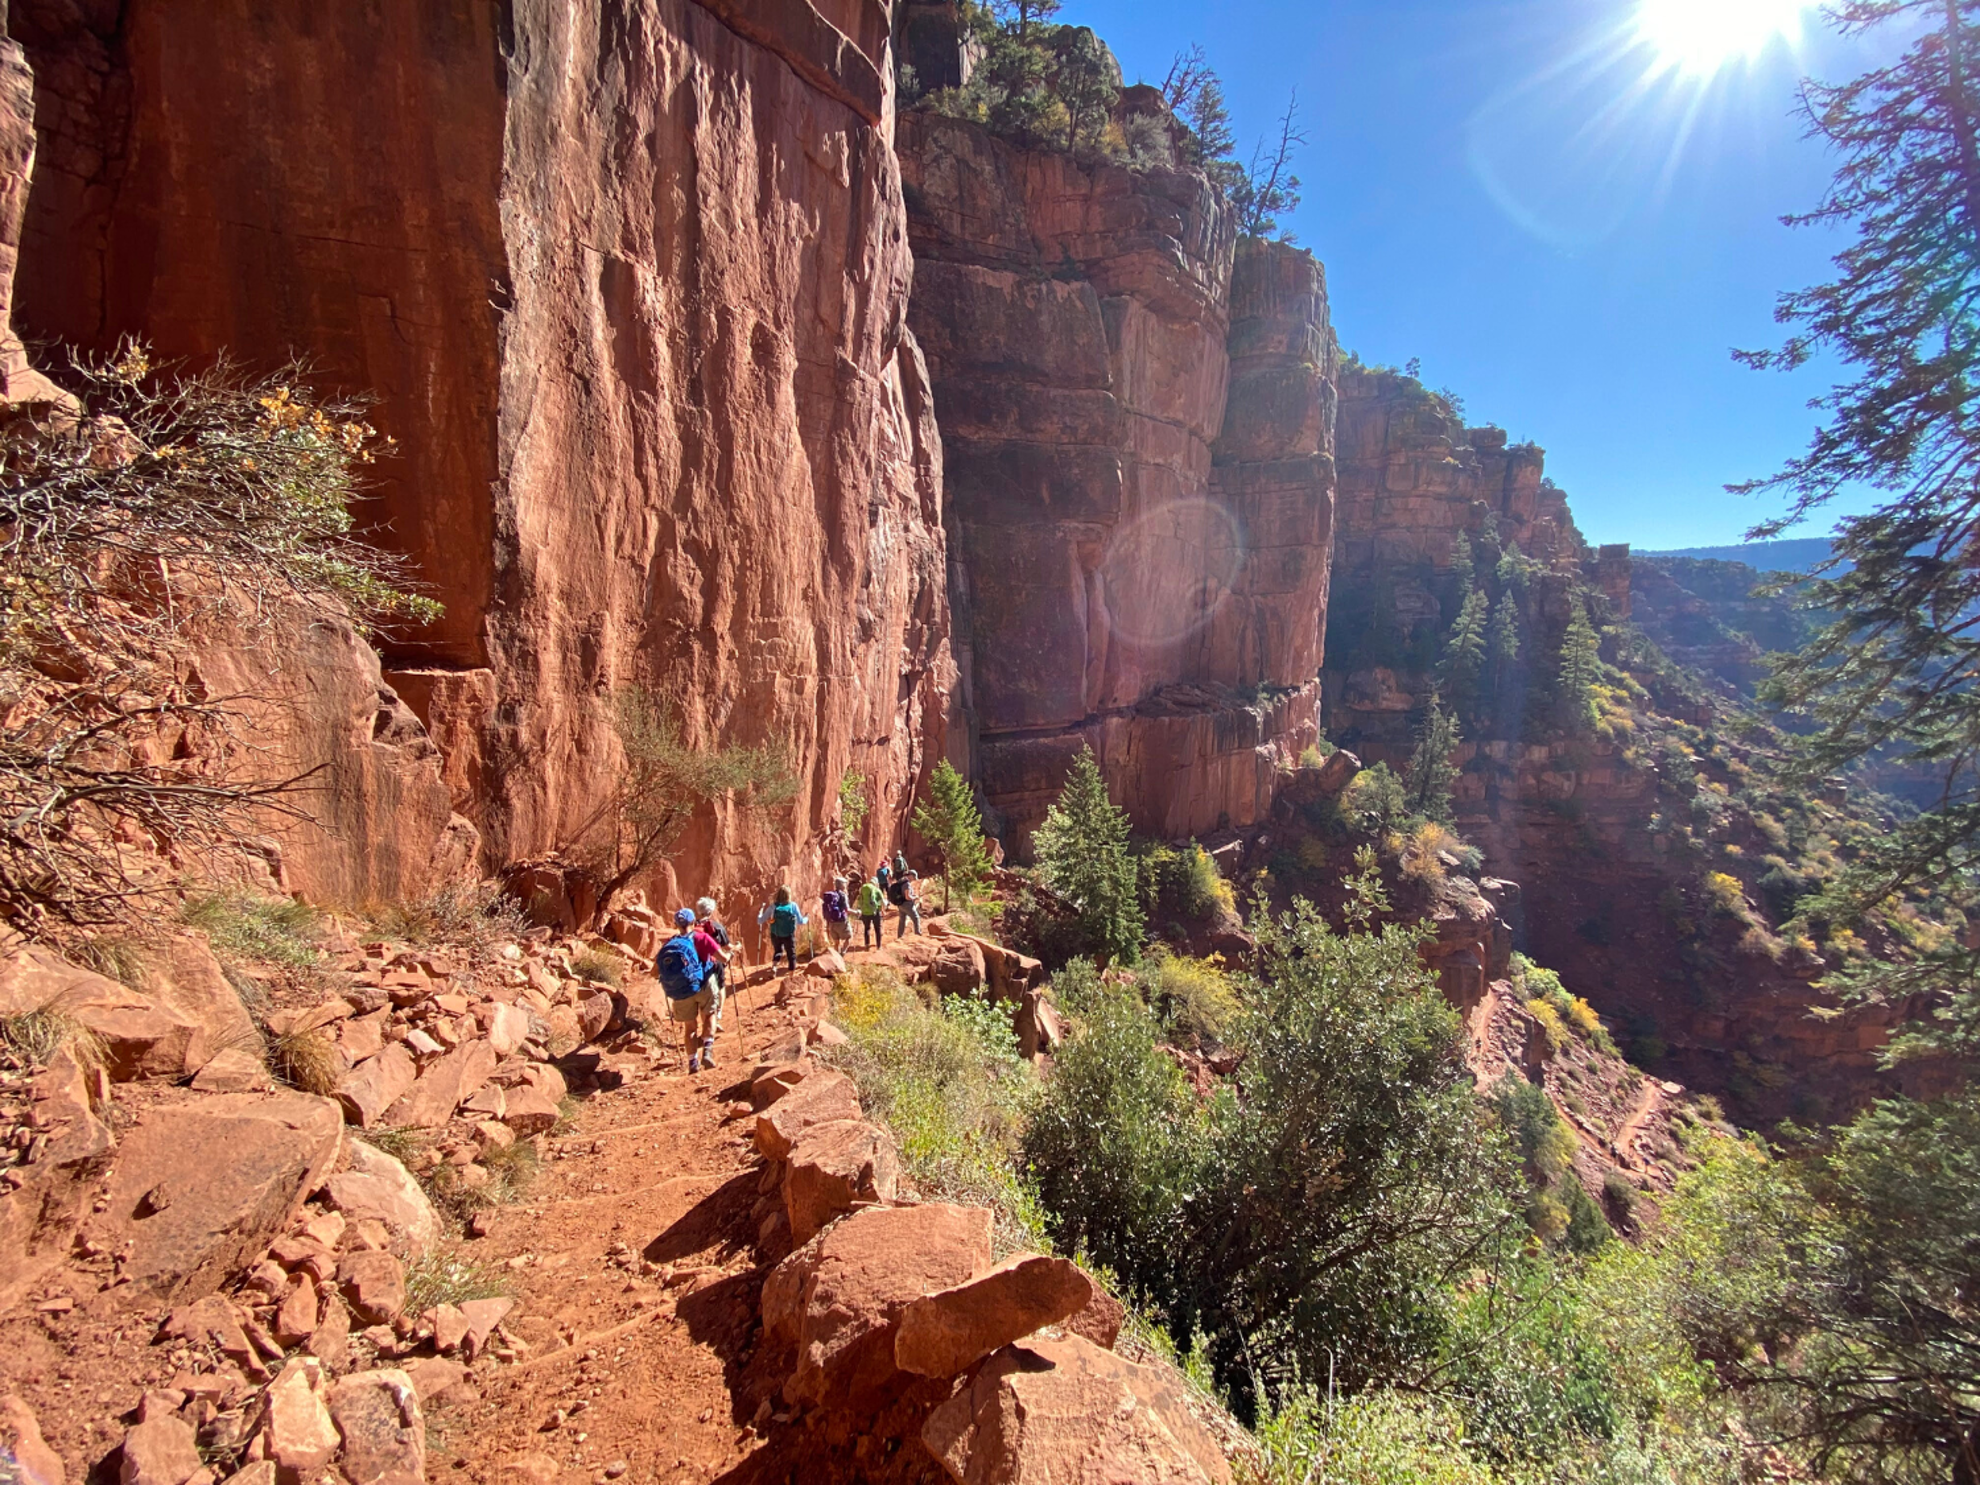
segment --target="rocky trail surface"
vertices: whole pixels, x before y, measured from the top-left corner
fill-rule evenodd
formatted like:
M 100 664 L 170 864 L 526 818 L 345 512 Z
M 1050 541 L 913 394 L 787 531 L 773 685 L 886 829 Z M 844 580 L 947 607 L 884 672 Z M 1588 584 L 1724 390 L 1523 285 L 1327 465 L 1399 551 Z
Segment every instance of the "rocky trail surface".
M 200 1007 L 126 989 L 43 954 L 11 961 L 0 985 L 26 1006 L 59 978 L 91 1037 L 5 1070 L 10 1158 L 0 1216 L 8 1292 L 0 1316 L 0 1464 L 30 1485 L 371 1485 L 596 1485 L 616 1481 L 957 1481 L 1228 1480 L 1217 1424 L 1173 1373 L 1114 1352 L 1122 1309 L 1071 1261 L 1035 1252 L 995 1259 L 989 1210 L 917 1199 L 888 1130 L 865 1119 L 855 1085 L 820 1056 L 845 1038 L 827 1019 L 845 961 L 827 952 L 791 975 L 756 974 L 732 988 L 715 1068 L 689 1074 L 651 980 L 629 972 L 620 991 L 589 978 L 609 943 L 554 943 L 539 935 L 470 965 L 382 945 L 346 946 L 339 993 L 262 1011 L 277 1062 L 307 1043 L 336 1080 L 335 1099 L 270 1088 L 258 1051 L 201 1029 L 227 1007 L 220 980 Z M 978 994 L 1008 1009 L 1028 1056 L 1047 1053 L 1059 1034 L 1034 961 L 935 925 L 937 932 L 863 957 L 935 992 Z

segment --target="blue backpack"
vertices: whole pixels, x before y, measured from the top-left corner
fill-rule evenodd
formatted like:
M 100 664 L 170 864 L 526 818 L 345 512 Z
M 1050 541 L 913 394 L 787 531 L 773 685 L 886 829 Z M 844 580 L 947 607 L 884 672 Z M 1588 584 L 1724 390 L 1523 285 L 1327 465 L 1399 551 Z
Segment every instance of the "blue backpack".
M 687 999 L 698 993 L 703 984 L 703 966 L 691 936 L 681 935 L 668 940 L 659 950 L 655 964 L 655 973 L 669 999 Z
M 771 917 L 771 936 L 775 938 L 794 938 L 800 922 L 801 913 L 795 904 L 778 904 L 773 907 Z

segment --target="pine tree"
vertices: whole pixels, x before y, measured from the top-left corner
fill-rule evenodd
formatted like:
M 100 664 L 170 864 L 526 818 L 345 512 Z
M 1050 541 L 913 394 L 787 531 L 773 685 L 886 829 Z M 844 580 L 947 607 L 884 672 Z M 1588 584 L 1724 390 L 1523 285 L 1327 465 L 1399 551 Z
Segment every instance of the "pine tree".
M 1417 740 L 1406 778 L 1407 802 L 1411 812 L 1445 825 L 1451 824 L 1452 816 L 1452 789 L 1459 772 L 1450 759 L 1460 740 L 1456 719 L 1443 705 L 1437 692 L 1433 690 L 1417 730 Z
M 1516 541 L 1507 544 L 1496 566 L 1494 578 L 1502 592 L 1511 592 L 1523 599 L 1527 591 L 1529 582 L 1529 566 Z
M 1593 691 L 1599 675 L 1599 638 L 1588 618 L 1584 602 L 1578 593 L 1572 597 L 1570 621 L 1563 636 L 1555 695 L 1556 716 L 1561 726 L 1577 732 L 1591 730 L 1598 720 Z
M 1471 588 L 1466 594 L 1459 614 L 1445 640 L 1439 671 L 1440 686 L 1448 694 L 1459 713 L 1468 717 L 1475 716 L 1478 698 L 1478 684 L 1487 660 L 1487 630 L 1489 607 L 1487 596 L 1481 588 Z
M 1489 689 L 1494 720 L 1502 727 L 1509 726 L 1518 716 L 1518 704 L 1513 692 L 1518 678 L 1522 619 L 1518 604 L 1510 590 L 1502 593 L 1493 610 L 1486 638 L 1486 659 Z
M 1032 838 L 1033 849 L 1042 882 L 1074 907 L 1080 931 L 1095 955 L 1120 963 L 1133 963 L 1138 956 L 1145 928 L 1136 868 L 1130 852 L 1130 823 L 1125 811 L 1113 804 L 1093 752 L 1087 747 L 1074 762 L 1063 791 Z
M 930 782 L 930 798 L 913 814 L 912 825 L 939 858 L 944 889 L 944 912 L 952 907 L 952 893 L 966 907 L 991 869 L 984 838 L 981 816 L 967 780 L 945 759 L 938 764 Z
M 1475 583 L 1476 571 L 1474 548 L 1467 534 L 1461 531 L 1457 534 L 1453 547 L 1451 566 L 1458 591 L 1467 593 Z

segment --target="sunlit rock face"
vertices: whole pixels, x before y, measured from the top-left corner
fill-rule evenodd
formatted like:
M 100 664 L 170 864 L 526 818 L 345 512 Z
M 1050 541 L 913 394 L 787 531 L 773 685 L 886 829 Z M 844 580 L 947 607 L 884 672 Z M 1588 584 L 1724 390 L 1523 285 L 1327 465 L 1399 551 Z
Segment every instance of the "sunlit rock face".
M 951 533 L 951 580 L 963 706 L 985 795 L 1020 855 L 1082 744 L 1095 748 L 1114 794 L 1145 832 L 1173 837 L 1251 823 L 1268 810 L 1276 769 L 1315 737 L 1318 670 L 1332 527 L 1333 349 L 1320 266 L 1307 254 L 1276 244 L 1237 249 L 1228 210 L 1198 176 L 1165 170 L 1141 173 L 1048 150 L 1026 150 L 973 125 L 920 112 L 901 118 L 899 143 L 917 271 L 909 319 L 927 354 L 942 433 Z
M 770 744 L 786 752 L 799 783 L 793 804 L 771 814 L 705 810 L 655 887 L 673 893 L 813 884 L 846 770 L 868 777 L 870 840 L 892 839 L 916 782 L 941 749 L 951 680 L 938 436 L 920 356 L 905 328 L 911 264 L 895 154 L 887 7 L 878 0 L 759 7 L 722 0 L 472 0 L 449 6 L 271 6 L 248 0 L 106 6 L 15 0 L 12 21 L 38 75 L 41 164 L 28 210 L 17 310 L 29 332 L 101 348 L 136 333 L 168 357 L 311 358 L 324 385 L 377 392 L 376 422 L 401 450 L 380 472 L 375 514 L 448 613 L 429 629 L 389 637 L 385 665 L 444 748 L 447 785 L 482 831 L 484 863 L 599 849 L 620 759 L 609 697 L 636 680 L 672 702 L 691 738 Z

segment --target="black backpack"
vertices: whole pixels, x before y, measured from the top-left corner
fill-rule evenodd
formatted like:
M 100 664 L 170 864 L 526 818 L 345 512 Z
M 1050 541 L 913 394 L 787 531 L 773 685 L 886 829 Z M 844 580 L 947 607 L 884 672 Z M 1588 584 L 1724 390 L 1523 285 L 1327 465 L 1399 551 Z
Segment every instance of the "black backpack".
M 887 891 L 889 901 L 896 906 L 904 906 L 907 900 L 906 893 L 906 878 L 896 877 L 890 881 Z

